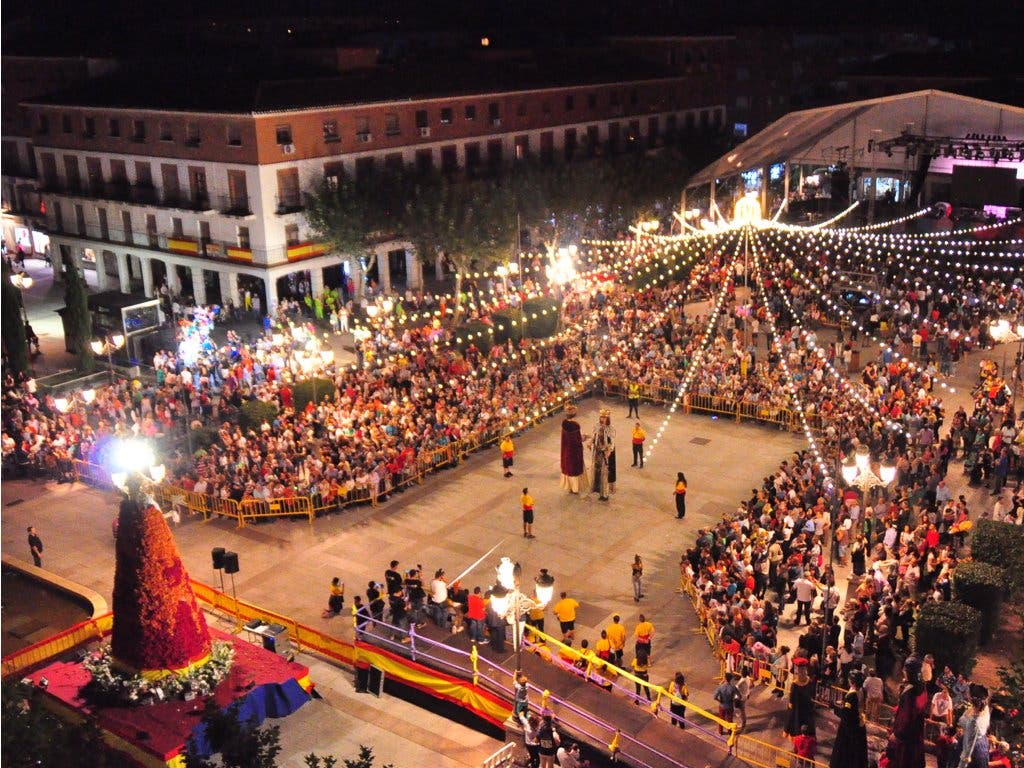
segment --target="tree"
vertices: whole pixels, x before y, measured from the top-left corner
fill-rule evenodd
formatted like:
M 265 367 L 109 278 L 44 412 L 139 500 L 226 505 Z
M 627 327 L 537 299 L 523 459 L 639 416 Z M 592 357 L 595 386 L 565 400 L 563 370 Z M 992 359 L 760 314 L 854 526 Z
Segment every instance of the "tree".
M 0 759 L 5 768 L 54 768 L 73 765 L 85 768 L 107 768 L 116 764 L 108 756 L 100 731 L 93 720 L 87 719 L 80 724 L 72 724 L 63 721 L 45 709 L 36 697 L 33 689 L 20 683 L 4 683 L 2 695 L 2 727 L 0 733 L 2 744 Z
M 382 237 L 392 236 L 399 233 L 406 199 L 410 193 L 410 172 L 386 170 L 358 180 L 343 176 L 325 177 L 314 191 L 306 196 L 306 219 L 319 238 L 329 243 L 333 250 L 352 255 L 361 260 L 365 258 L 364 272 L 372 269 L 377 257 L 371 245 L 375 235 Z
M 65 284 L 66 326 L 70 344 L 78 355 L 79 367 L 84 373 L 92 372 L 95 365 L 94 355 L 90 344 L 92 333 L 92 321 L 88 306 L 88 296 L 86 284 L 80 270 L 69 254 L 62 254 Z
M 279 727 L 275 725 L 262 727 L 253 721 L 242 721 L 239 717 L 239 701 L 221 711 L 212 698 L 207 700 L 202 720 L 206 740 L 213 754 L 220 754 L 220 762 L 215 762 L 200 754 L 200 747 L 195 737 L 190 737 L 186 744 L 185 761 L 186 768 L 276 768 L 276 759 L 281 750 Z
M 358 758 L 343 760 L 344 768 L 374 768 L 374 757 L 372 749 L 364 745 L 360 745 L 360 752 Z M 314 754 L 306 755 L 305 762 L 307 768 L 334 768 L 338 765 L 337 758 L 332 756 L 322 757 Z M 395 768 L 391 763 L 383 765 L 382 768 Z
M 11 283 L 12 270 L 5 259 L 2 266 L 2 289 L 0 289 L 0 320 L 9 369 L 14 376 L 29 372 L 29 349 L 22 321 L 22 300 L 21 291 Z
M 445 252 L 457 270 L 455 288 L 456 306 L 453 322 L 456 326 L 461 320 L 463 276 L 477 269 L 483 270 L 511 255 L 514 242 L 514 214 L 509 189 L 487 179 L 457 181 L 438 173 L 419 175 L 409 187 L 400 229 L 416 247 L 421 259 Z

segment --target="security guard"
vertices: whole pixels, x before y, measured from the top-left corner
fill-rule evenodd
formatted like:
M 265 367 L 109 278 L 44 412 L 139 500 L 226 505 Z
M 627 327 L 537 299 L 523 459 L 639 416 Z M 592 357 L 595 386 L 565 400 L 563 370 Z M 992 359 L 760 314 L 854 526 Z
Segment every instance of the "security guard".
M 634 382 L 629 384 L 627 397 L 628 401 L 629 411 L 627 415 L 627 419 L 633 416 L 639 417 L 638 409 L 640 400 L 640 385 Z

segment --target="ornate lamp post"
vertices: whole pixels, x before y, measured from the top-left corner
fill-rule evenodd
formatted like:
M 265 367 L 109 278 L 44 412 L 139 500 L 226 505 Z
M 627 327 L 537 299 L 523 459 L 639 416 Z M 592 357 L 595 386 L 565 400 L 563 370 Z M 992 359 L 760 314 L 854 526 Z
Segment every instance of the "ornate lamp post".
M 32 277 L 25 271 L 11 274 L 10 278 L 12 283 L 21 291 L 21 305 L 23 322 L 28 323 L 27 313 L 25 305 L 24 292 L 31 288 L 34 282 Z
M 114 384 L 114 369 L 112 359 L 113 352 L 123 347 L 125 343 L 125 338 L 123 334 L 117 333 L 105 335 L 103 339 L 94 339 L 89 343 L 94 353 L 98 355 L 106 355 L 108 359 L 108 366 L 110 379 L 110 383 Z
M 513 639 L 515 651 L 515 672 L 517 676 L 521 669 L 521 650 L 522 646 L 521 617 L 523 613 L 532 609 L 546 606 L 550 601 L 554 592 L 554 578 L 543 569 L 534 580 L 534 597 L 532 598 L 521 591 L 521 565 L 514 563 L 507 557 L 502 557 L 496 569 L 498 582 L 491 588 L 491 599 L 490 604 L 495 613 L 513 625 Z

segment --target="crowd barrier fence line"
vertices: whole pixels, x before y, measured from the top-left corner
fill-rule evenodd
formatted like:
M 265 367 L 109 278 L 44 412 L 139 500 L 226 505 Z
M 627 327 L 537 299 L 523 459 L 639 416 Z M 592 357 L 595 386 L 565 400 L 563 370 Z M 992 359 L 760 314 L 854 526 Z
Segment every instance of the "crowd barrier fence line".
M 4 678 L 18 674 L 53 657 L 73 649 L 86 642 L 102 638 L 111 631 L 113 624 L 113 613 L 107 613 L 79 623 L 59 633 L 6 656 L 2 662 L 2 674 Z

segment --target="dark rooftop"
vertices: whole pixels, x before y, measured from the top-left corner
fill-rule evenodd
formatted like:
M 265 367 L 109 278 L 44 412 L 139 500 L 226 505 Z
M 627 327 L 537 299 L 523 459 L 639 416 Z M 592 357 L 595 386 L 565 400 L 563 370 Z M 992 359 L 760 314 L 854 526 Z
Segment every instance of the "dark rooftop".
M 81 106 L 235 113 L 261 112 L 474 94 L 661 78 L 674 75 L 663 67 L 605 50 L 572 49 L 532 53 L 503 51 L 500 57 L 464 57 L 435 61 L 422 59 L 330 76 L 309 70 L 275 74 L 223 73 L 209 70 L 189 72 L 186 67 L 167 67 L 146 73 L 135 68 L 40 99 L 40 103 Z

